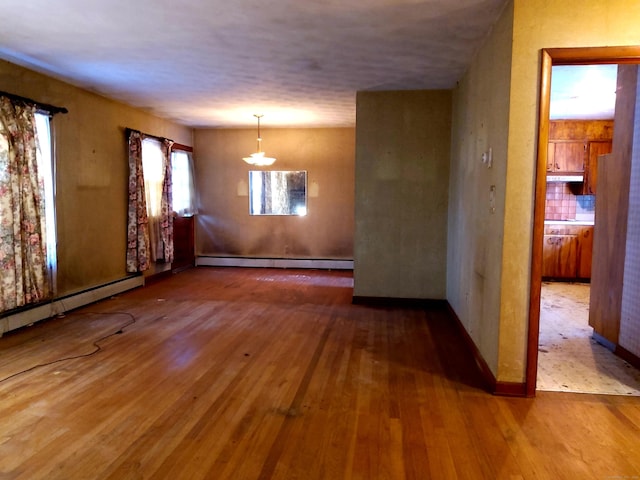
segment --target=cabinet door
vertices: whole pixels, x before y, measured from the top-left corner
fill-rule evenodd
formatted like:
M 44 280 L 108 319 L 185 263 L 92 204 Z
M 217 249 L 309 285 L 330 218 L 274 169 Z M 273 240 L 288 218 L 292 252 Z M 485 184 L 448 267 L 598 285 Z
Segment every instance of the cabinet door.
M 547 163 L 547 172 L 553 172 L 555 169 L 555 143 L 551 142 L 549 144 L 548 142 Z
M 591 277 L 592 254 L 593 246 L 593 226 L 586 226 L 581 228 L 580 234 L 578 240 L 578 250 L 577 255 L 578 259 L 577 264 L 577 276 L 582 279 L 590 279 Z
M 554 172 L 583 172 L 585 167 L 586 146 L 585 142 L 579 141 L 581 142 L 554 142 L 553 166 Z
M 577 247 L 578 239 L 577 235 L 544 235 L 542 276 L 552 278 L 576 278 L 577 274 Z
M 178 217 L 174 218 L 174 260 L 172 263 L 172 271 L 178 271 L 187 268 L 195 264 L 194 242 L 194 216 L 189 217 Z
M 587 165 L 585 169 L 585 175 L 583 187 L 583 194 L 592 195 L 596 193 L 597 175 L 597 168 L 598 156 L 610 153 L 612 150 L 612 141 L 594 141 L 588 143 L 588 154 Z

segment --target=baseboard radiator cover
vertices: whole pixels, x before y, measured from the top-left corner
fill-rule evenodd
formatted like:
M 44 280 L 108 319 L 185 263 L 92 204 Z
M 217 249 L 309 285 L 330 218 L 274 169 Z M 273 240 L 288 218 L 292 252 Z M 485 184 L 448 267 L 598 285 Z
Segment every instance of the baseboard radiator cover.
M 118 294 L 144 285 L 144 276 L 140 276 L 130 277 L 55 299 L 45 304 L 41 304 L 0 318 L 0 336 L 7 332 L 47 319 Z
M 284 258 L 266 258 L 238 257 L 198 256 L 196 259 L 196 266 L 240 267 L 284 268 L 299 269 L 316 269 L 339 270 L 353 270 L 354 263 L 353 260 L 325 259 L 306 259 Z

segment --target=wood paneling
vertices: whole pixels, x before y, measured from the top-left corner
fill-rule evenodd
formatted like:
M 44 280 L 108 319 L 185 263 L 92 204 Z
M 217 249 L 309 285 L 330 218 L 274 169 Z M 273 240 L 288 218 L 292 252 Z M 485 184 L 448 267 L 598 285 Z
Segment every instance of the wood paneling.
M 610 140 L 613 138 L 614 120 L 554 120 L 549 122 L 549 141 L 568 140 L 584 141 L 582 140 L 598 141 Z
M 614 344 L 618 343 L 622 296 L 628 209 L 629 185 L 635 116 L 635 103 L 638 69 L 637 65 L 621 65 L 618 70 L 615 128 L 612 153 L 600 157 L 598 164 L 598 195 L 596 205 L 596 222 L 594 230 L 593 259 L 589 317 L 589 324 L 593 327 L 595 332 Z
M 604 478 L 613 474 L 630 477 L 640 474 L 640 411 L 637 398 L 541 393 L 534 399 L 496 397 L 486 392 L 474 361 L 447 311 L 440 306 L 428 309 L 353 305 L 351 272 L 251 269 L 199 268 L 187 270 L 156 283 L 0 338 L 0 477 L 15 479 L 128 479 L 132 478 L 247 479 L 395 479 Z

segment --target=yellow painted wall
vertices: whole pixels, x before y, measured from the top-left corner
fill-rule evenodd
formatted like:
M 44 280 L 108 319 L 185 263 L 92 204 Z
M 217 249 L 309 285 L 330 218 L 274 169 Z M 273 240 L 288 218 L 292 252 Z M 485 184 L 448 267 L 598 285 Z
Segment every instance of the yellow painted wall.
M 613 0 L 583 0 L 579 2 L 554 2 L 546 0 L 516 0 L 508 4 L 454 93 L 454 111 L 450 200 L 447 298 L 470 334 L 498 380 L 502 382 L 523 382 L 525 378 L 530 280 L 530 265 L 538 116 L 538 100 L 541 48 L 640 45 L 640 31 L 637 27 L 640 11 L 640 2 Z M 494 171 L 483 170 L 479 158 L 487 146 L 493 147 Z M 496 185 L 496 215 L 487 215 L 488 187 Z
M 446 281 L 447 212 L 451 122 L 451 91 L 431 91 L 357 92 L 356 173 L 356 231 L 354 253 L 354 296 L 428 299 L 445 299 Z
M 192 133 L 190 129 L 54 79 L 0 60 L 0 90 L 30 98 L 40 102 L 68 108 L 69 113 L 56 115 L 52 123 L 56 145 L 56 208 L 58 251 L 58 268 L 57 283 L 59 296 L 111 282 L 125 277 L 128 169 L 125 128 L 129 127 L 151 134 L 170 138 L 182 144 L 192 145 Z
M 264 151 L 278 160 L 269 170 L 307 170 L 309 191 L 307 216 L 249 216 L 248 173 L 252 168 L 241 159 L 256 149 L 256 129 L 196 129 L 194 137 L 196 179 L 199 196 L 199 212 L 196 233 L 196 251 L 199 256 L 237 256 L 259 258 L 353 259 L 354 205 L 354 154 L 355 132 L 353 128 L 274 129 L 266 128 L 261 131 Z
M 506 181 L 504 245 L 501 256 L 502 268 L 498 372 L 498 380 L 521 382 L 524 378 L 529 300 L 531 243 L 536 153 L 538 95 L 540 72 L 540 53 L 543 48 L 640 45 L 640 3 L 636 0 L 582 0 L 578 2 L 539 0 L 514 0 L 509 124 Z

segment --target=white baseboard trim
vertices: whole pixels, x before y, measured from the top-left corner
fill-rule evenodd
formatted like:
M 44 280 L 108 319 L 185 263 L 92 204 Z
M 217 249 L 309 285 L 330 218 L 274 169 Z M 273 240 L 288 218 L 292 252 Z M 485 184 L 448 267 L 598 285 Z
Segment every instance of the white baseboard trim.
M 196 266 L 212 266 L 235 267 L 253 267 L 276 268 L 321 269 L 352 270 L 354 265 L 353 260 L 310 259 L 293 259 L 230 257 L 220 257 L 200 256 L 196 258 Z
M 7 316 L 0 319 L 0 336 L 7 332 L 66 312 L 95 302 L 123 292 L 144 285 L 144 276 L 135 276 L 116 281 L 80 292 L 56 299 L 48 303 L 39 305 Z

